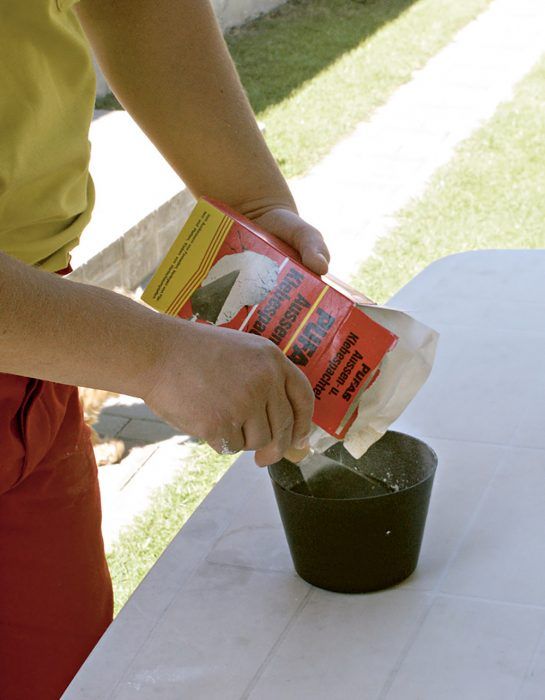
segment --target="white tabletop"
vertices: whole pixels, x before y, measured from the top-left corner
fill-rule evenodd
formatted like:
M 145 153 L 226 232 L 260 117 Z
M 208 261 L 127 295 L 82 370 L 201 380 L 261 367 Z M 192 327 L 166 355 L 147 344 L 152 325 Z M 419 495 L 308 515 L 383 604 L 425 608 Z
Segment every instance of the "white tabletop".
M 407 581 L 388 591 L 364 595 L 342 595 L 313 588 L 294 573 L 267 473 L 256 468 L 248 455 L 238 460 L 192 516 L 116 619 L 63 696 L 64 700 L 100 699 L 225 700 L 331 700 L 359 698 L 366 700 L 544 700 L 545 686 L 545 251 L 483 251 L 452 256 L 434 263 L 397 294 L 391 303 L 441 331 L 438 355 L 431 379 L 394 427 L 427 440 L 438 453 L 439 461 L 419 567 Z

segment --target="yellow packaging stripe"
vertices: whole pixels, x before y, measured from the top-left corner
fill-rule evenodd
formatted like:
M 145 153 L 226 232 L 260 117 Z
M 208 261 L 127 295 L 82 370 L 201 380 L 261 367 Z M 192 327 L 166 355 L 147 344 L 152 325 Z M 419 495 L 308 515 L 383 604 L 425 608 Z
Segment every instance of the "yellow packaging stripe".
M 177 315 L 179 311 L 199 286 L 210 270 L 218 252 L 221 247 L 230 228 L 232 221 L 229 217 L 225 217 L 213 238 L 208 249 L 205 252 L 201 263 L 170 305 L 166 312 L 172 315 Z
M 324 287 L 315 301 L 307 313 L 304 317 L 300 324 L 294 332 L 291 339 L 284 349 L 282 353 L 287 354 L 292 345 L 295 341 L 297 337 L 302 329 L 314 312 L 325 295 L 329 289 L 328 285 Z
M 193 292 L 200 284 L 212 266 L 216 255 L 230 228 L 232 219 L 209 202 L 200 199 L 143 293 L 142 299 L 156 310 L 167 313 L 176 314 Z

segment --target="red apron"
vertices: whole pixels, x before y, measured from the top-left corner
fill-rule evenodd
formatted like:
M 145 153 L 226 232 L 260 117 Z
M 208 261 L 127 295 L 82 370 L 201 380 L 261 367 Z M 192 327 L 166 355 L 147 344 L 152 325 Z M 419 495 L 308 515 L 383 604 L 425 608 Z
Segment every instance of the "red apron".
M 101 511 L 97 470 L 87 427 L 84 423 L 77 388 L 70 386 L 0 373 L 0 699 L 5 700 L 57 700 L 111 621 L 113 608 L 111 582 L 105 558 L 101 529 Z

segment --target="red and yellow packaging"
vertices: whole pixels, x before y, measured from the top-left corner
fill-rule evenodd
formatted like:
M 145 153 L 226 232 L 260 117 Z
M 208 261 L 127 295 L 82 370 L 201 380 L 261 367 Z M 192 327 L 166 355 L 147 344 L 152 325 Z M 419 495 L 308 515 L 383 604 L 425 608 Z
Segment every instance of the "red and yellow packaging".
M 314 423 L 336 438 L 341 440 L 356 418 L 358 402 L 354 400 L 377 379 L 383 357 L 396 345 L 397 336 L 372 319 L 356 306 L 366 299 L 331 278 L 321 278 L 304 267 L 298 255 L 290 246 L 217 201 L 205 198 L 199 200 L 185 225 L 145 290 L 142 299 L 156 310 L 178 317 L 261 335 L 271 340 L 304 372 L 313 387 L 315 398 Z

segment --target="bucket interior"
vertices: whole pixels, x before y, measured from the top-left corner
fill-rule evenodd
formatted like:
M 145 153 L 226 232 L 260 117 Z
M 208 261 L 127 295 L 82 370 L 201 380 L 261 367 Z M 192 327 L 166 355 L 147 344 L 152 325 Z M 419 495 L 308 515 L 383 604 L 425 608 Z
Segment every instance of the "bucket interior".
M 340 441 L 326 451 L 325 455 L 340 463 L 338 466 L 327 467 L 312 476 L 312 480 L 307 483 L 297 465 L 285 459 L 270 467 L 269 472 L 278 485 L 286 490 L 316 498 L 337 499 L 360 499 L 386 495 L 406 490 L 430 477 L 435 470 L 437 459 L 433 451 L 425 444 L 416 438 L 393 431 L 389 431 L 378 441 L 359 459 L 354 459 Z M 355 472 L 370 476 L 372 480 L 364 479 Z M 343 468 L 344 464 L 352 469 Z

